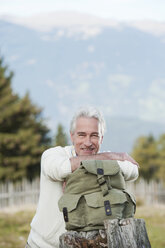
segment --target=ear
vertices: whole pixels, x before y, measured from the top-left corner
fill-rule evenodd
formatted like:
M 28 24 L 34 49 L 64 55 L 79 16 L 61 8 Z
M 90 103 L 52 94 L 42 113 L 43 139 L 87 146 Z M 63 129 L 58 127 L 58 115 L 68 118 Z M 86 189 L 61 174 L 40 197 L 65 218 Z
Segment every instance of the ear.
M 73 145 L 73 136 L 74 134 L 70 132 L 70 138 Z
M 100 144 L 102 144 L 103 140 L 103 135 L 100 140 Z

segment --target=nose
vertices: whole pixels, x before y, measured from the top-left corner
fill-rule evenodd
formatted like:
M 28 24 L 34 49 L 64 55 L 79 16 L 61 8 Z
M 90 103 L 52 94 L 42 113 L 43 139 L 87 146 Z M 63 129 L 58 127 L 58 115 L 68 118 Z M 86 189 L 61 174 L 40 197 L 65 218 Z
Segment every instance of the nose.
M 84 141 L 84 145 L 89 146 L 93 145 L 92 144 L 91 139 L 89 136 L 87 136 Z

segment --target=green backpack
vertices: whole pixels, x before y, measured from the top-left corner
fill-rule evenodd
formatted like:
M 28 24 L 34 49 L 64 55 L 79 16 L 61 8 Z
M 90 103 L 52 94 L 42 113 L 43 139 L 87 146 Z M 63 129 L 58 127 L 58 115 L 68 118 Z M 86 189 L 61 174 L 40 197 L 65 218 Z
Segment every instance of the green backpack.
M 58 202 L 60 211 L 63 212 L 64 218 L 66 225 L 66 230 L 87 231 L 100 229 L 104 229 L 104 219 L 111 219 L 118 218 L 120 219 L 125 218 L 129 218 L 134 216 L 135 210 L 136 205 L 134 197 L 126 191 L 125 186 L 125 182 L 124 177 L 118 164 L 116 160 L 90 160 L 81 162 L 80 168 L 79 168 L 66 177 L 66 185 L 65 190 L 63 195 Z

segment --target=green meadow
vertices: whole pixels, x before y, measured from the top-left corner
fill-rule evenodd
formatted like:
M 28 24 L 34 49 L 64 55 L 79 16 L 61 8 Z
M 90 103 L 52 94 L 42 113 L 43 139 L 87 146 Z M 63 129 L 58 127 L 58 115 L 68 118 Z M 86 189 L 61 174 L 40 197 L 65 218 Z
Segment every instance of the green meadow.
M 25 246 L 28 235 L 30 228 L 30 223 L 34 214 L 34 209 L 17 210 L 9 209 L 4 211 L 0 211 L 0 248 L 22 248 Z M 137 211 L 135 217 L 136 218 L 142 218 L 145 220 L 146 226 L 147 231 L 152 248 L 165 248 L 165 206 L 141 206 L 137 207 Z

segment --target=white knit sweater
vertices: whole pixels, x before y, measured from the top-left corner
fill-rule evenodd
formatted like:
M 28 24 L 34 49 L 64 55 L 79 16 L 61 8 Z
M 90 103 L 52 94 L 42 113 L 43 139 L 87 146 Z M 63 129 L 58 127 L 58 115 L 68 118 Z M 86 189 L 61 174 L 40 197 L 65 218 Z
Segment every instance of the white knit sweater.
M 69 158 L 75 156 L 75 152 L 73 146 L 67 146 L 63 148 L 61 147 L 50 148 L 44 152 L 41 158 L 41 167 L 40 190 L 40 194 L 38 206 L 34 217 L 31 224 L 31 231 L 29 236 L 28 243 L 33 245 L 32 248 L 38 247 L 43 248 L 57 248 L 59 245 L 59 236 L 66 231 L 62 213 L 59 211 L 58 204 L 59 198 L 63 195 L 62 187 L 63 181 L 66 176 L 71 173 L 71 166 Z M 126 181 L 135 180 L 138 176 L 138 170 L 137 166 L 127 161 L 118 161 L 120 167 L 124 175 Z

